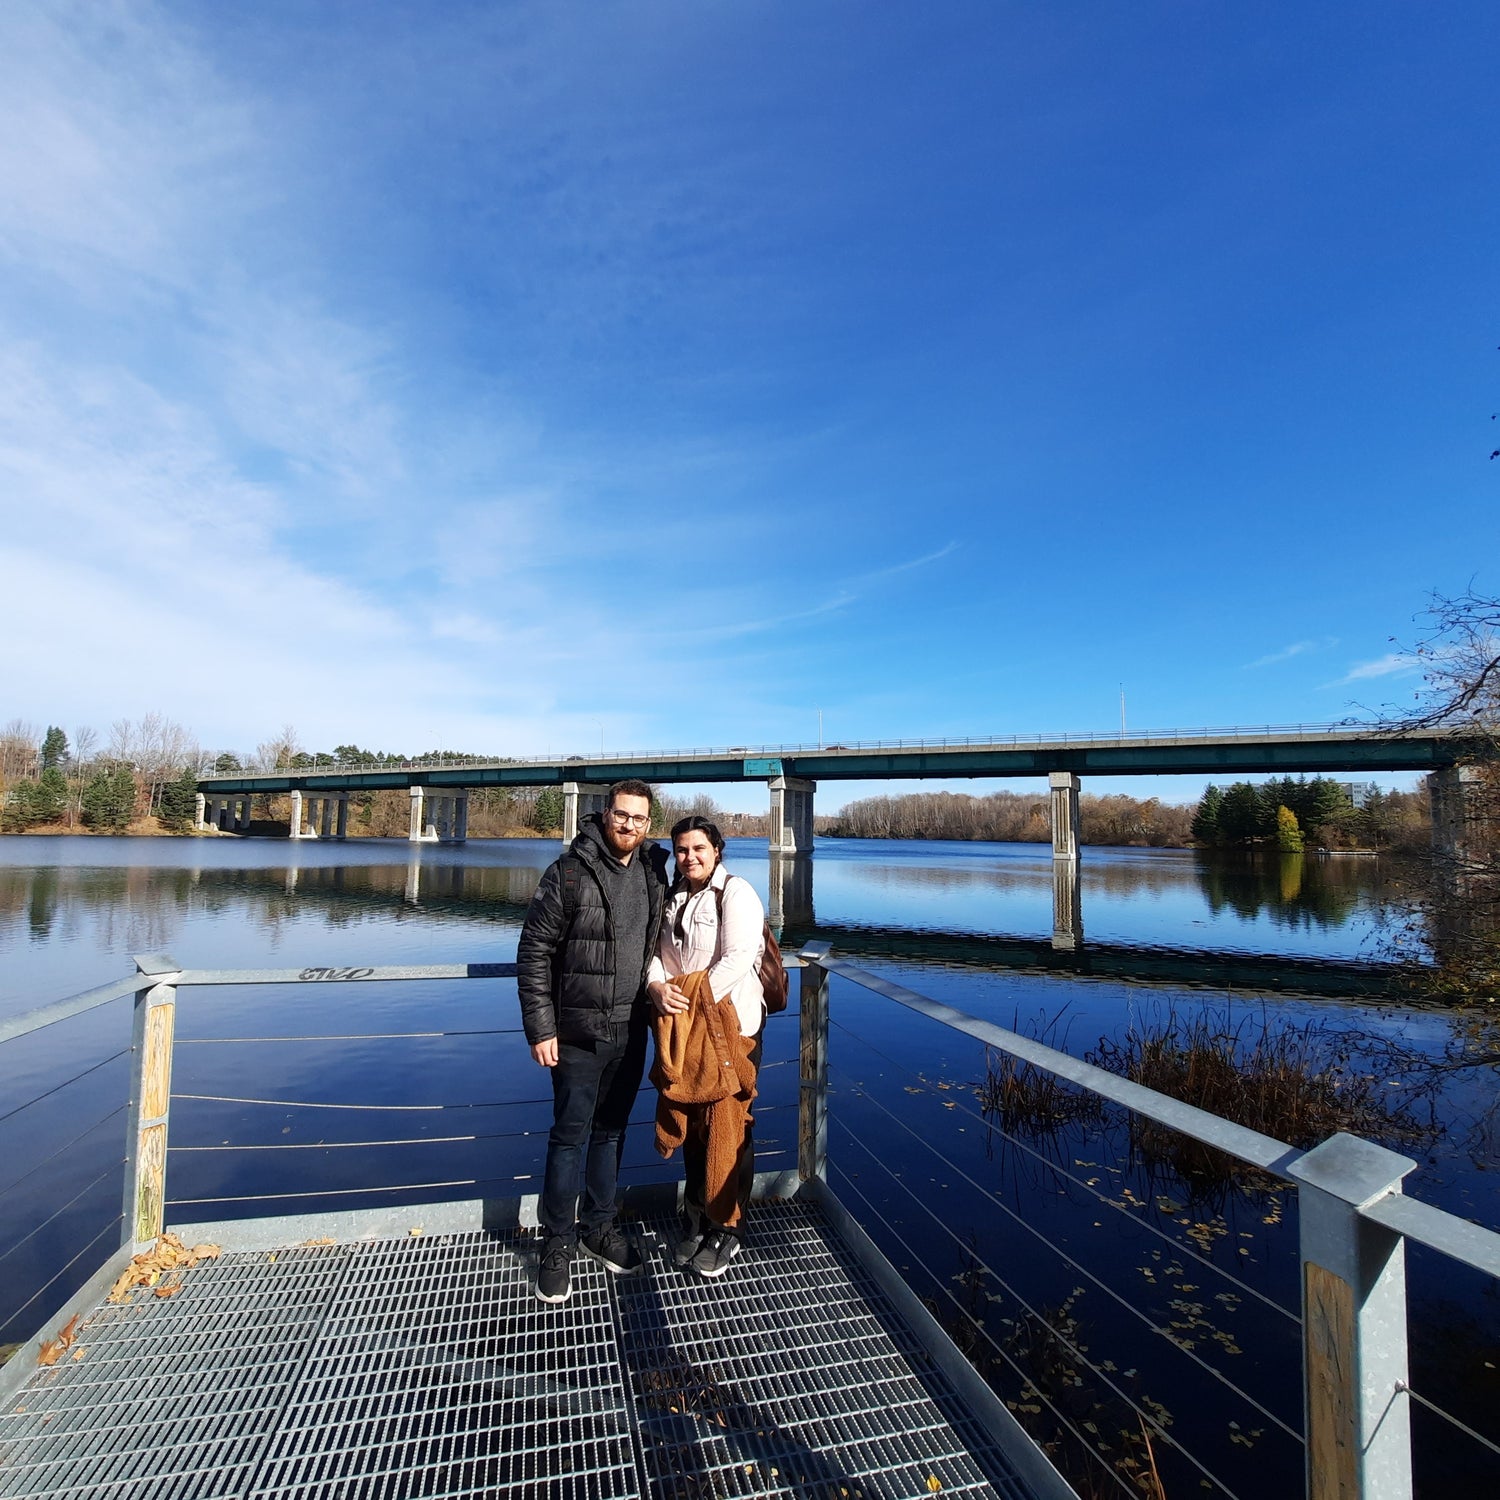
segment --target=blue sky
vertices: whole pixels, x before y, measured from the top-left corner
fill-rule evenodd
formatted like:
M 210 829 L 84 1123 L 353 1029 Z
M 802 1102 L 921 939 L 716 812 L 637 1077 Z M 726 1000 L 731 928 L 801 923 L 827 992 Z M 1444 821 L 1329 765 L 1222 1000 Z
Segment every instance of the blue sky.
M 145 4 L 7 5 L 0 31 L 0 566 L 10 627 L 0 642 L 0 717 L 98 726 L 158 709 L 216 747 L 250 748 L 290 721 L 306 743 L 527 753 L 793 741 L 827 740 L 1111 729 L 1123 683 L 1131 728 L 1321 721 L 1410 697 L 1418 682 L 1399 649 L 1431 590 L 1500 590 L 1495 560 L 1500 394 L 1499 13 L 1493 4 L 1301 6 L 763 3 Z

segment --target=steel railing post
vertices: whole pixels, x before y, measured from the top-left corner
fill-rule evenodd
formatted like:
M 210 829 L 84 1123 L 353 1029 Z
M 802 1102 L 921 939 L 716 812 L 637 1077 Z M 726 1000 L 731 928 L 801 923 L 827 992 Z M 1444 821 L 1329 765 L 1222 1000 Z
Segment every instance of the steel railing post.
M 1352 1135 L 1339 1133 L 1298 1159 L 1286 1172 L 1298 1185 L 1302 1277 L 1306 1484 L 1308 1500 L 1409 1500 L 1412 1494 L 1410 1404 L 1407 1394 L 1407 1314 L 1404 1236 L 1362 1216 L 1361 1210 L 1387 1196 L 1401 1194 L 1401 1179 L 1417 1165 L 1412 1160 Z
M 800 1180 L 826 1179 L 827 1133 L 828 1051 L 829 1024 L 828 1019 L 829 974 L 820 962 L 830 952 L 828 943 L 807 943 L 798 955 L 804 959 L 799 988 L 800 1045 L 798 1163 Z
M 175 1018 L 176 984 L 181 967 L 168 955 L 139 955 L 134 961 L 146 986 L 135 993 L 130 1094 L 126 1146 L 122 1242 L 137 1254 L 150 1247 L 163 1230 L 170 1084 Z

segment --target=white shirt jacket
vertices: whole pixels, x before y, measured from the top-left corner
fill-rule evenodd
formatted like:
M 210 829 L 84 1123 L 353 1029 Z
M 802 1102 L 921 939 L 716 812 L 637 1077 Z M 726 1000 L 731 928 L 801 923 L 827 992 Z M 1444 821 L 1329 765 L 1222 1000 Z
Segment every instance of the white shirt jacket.
M 655 983 L 705 968 L 715 998 L 732 998 L 743 1035 L 753 1037 L 761 1028 L 766 1015 L 761 982 L 755 970 L 763 952 L 764 908 L 754 888 L 744 878 L 731 876 L 720 863 L 702 891 L 692 895 L 684 888 L 670 895 L 664 911 L 657 953 L 648 970 L 648 982 Z M 715 889 L 723 892 L 723 931 L 719 926 Z

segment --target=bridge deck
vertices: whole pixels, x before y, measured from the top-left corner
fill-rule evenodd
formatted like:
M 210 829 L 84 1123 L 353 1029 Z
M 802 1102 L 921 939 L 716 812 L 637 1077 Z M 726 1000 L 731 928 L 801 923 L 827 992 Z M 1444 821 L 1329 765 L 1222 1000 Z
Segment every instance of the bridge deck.
M 473 1232 L 234 1252 L 185 1272 L 181 1293 L 164 1298 L 142 1288 L 121 1305 L 99 1304 L 56 1366 L 40 1368 L 0 1412 L 0 1495 L 109 1497 L 462 1496 L 588 1497 L 829 1496 L 848 1500 L 941 1495 L 1017 1498 L 1031 1493 L 815 1202 L 756 1203 L 749 1249 L 722 1280 L 707 1283 L 670 1267 L 668 1219 L 636 1221 L 646 1274 L 617 1280 L 580 1256 L 570 1303 L 549 1309 L 533 1299 L 535 1238 Z

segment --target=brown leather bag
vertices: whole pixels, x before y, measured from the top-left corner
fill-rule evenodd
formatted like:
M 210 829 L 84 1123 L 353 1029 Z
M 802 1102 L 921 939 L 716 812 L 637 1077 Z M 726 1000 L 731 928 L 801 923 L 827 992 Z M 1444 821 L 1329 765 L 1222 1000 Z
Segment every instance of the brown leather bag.
M 768 921 L 763 921 L 763 952 L 756 966 L 756 973 L 761 984 L 763 999 L 769 1015 L 786 1010 L 789 994 L 789 975 L 784 965 L 780 949 Z M 723 922 L 723 888 L 715 886 L 717 920 L 721 929 Z

